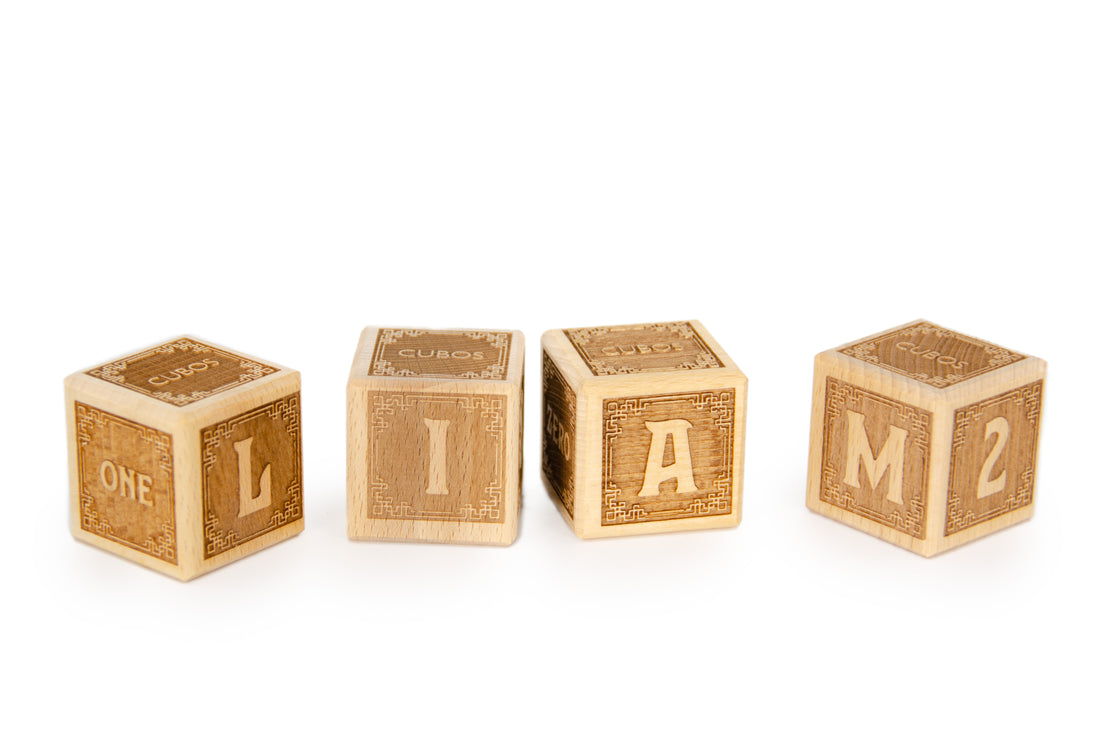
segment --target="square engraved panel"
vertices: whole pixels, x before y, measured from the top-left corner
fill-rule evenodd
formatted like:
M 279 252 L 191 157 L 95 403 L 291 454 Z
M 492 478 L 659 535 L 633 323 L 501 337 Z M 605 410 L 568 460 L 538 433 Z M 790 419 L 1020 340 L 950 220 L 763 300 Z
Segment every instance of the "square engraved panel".
M 1033 498 L 1038 435 L 1042 398 L 1042 381 L 1034 383 L 955 411 L 945 537 L 1030 504 Z
M 543 366 L 543 439 L 542 468 L 552 486 L 571 517 L 574 512 L 574 467 L 576 423 L 576 395 L 552 360 L 544 351 L 542 360 Z
M 863 341 L 840 351 L 845 354 L 939 388 L 944 388 L 1023 359 L 1025 356 L 983 341 L 972 338 L 927 322 L 920 322 L 901 330 Z
M 86 374 L 163 401 L 181 407 L 276 372 L 276 369 L 218 349 L 193 339 L 183 338 L 90 370 Z
M 369 435 L 369 474 L 368 511 L 370 518 L 502 523 L 506 460 L 505 417 L 508 399 L 504 396 L 421 393 L 371 392 L 368 403 Z
M 172 438 L 168 434 L 76 401 L 75 406 L 77 450 L 79 476 L 81 529 L 129 547 L 171 564 L 177 564 L 174 497 Z
M 213 557 L 268 532 L 302 518 L 300 393 L 288 396 L 201 430 L 203 504 L 204 510 L 204 560 Z
M 594 375 L 612 375 L 633 373 L 716 368 L 724 367 L 690 322 L 661 323 L 563 330 Z
M 925 539 L 930 436 L 932 416 L 929 412 L 828 377 L 826 383 L 824 435 L 820 500 L 920 539 Z
M 501 380 L 506 379 L 512 332 L 462 331 L 381 329 L 378 335 L 369 371 L 374 376 L 413 377 L 483 380 Z
M 733 513 L 731 487 L 734 471 L 734 389 L 605 400 L 603 408 L 603 470 L 601 523 L 605 526 L 727 514 Z

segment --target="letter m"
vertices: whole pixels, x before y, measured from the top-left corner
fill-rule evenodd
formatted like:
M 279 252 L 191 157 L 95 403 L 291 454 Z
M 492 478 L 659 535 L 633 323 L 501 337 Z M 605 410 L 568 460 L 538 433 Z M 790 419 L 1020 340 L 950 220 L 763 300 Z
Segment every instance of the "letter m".
M 848 433 L 847 452 L 844 482 L 847 486 L 860 489 L 859 471 L 861 464 L 867 475 L 870 488 L 874 491 L 889 470 L 889 478 L 886 498 L 890 501 L 901 505 L 904 468 L 905 446 L 908 432 L 891 424 L 889 435 L 877 457 L 873 453 L 865 426 L 865 415 L 848 410 L 847 414 L 848 418 Z

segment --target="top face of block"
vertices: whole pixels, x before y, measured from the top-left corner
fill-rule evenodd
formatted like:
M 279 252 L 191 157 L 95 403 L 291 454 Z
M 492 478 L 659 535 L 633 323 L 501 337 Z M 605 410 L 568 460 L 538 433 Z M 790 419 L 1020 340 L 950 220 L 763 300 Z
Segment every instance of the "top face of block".
M 562 330 L 593 375 L 599 376 L 721 368 L 726 367 L 691 321 L 568 329 Z
M 513 344 L 513 331 L 399 329 L 384 328 L 378 331 L 367 372 L 368 376 L 403 378 L 482 380 L 506 380 L 509 376 L 509 365 Z
M 194 338 L 184 337 L 167 342 L 130 356 L 98 366 L 85 372 L 89 376 L 111 383 L 163 402 L 182 407 L 279 372 L 279 368 L 223 350 Z
M 925 321 L 920 321 L 859 341 L 837 350 L 841 353 L 938 388 L 946 388 L 1022 360 L 1028 356 L 958 333 Z

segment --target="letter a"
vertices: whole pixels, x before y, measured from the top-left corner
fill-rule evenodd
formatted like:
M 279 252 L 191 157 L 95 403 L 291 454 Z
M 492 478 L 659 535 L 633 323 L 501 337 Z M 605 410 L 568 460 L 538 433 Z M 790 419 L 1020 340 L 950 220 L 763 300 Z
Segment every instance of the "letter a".
M 266 465 L 260 477 L 259 484 L 259 493 L 256 497 L 252 497 L 252 483 L 251 450 L 252 436 L 234 444 L 238 459 L 239 497 L 239 506 L 238 519 L 270 506 L 271 502 L 271 464 Z
M 446 483 L 446 476 L 447 466 L 446 459 L 447 431 L 451 421 L 445 420 L 439 420 L 423 419 L 429 431 L 429 478 L 426 493 L 432 495 L 449 495 Z
M 853 488 L 860 488 L 859 477 L 859 468 L 861 463 L 866 471 L 871 489 L 875 489 L 884 476 L 886 469 L 891 470 L 886 499 L 895 503 L 902 504 L 903 469 L 907 431 L 891 425 L 889 435 L 878 457 L 873 454 L 864 423 L 864 414 L 848 410 L 848 442 L 844 483 Z
M 651 441 L 642 489 L 639 493 L 639 497 L 659 495 L 659 484 L 674 477 L 677 481 L 676 493 L 687 493 L 697 491 L 694 479 L 688 439 L 688 429 L 692 427 L 690 421 L 675 419 L 661 422 L 646 422 L 645 426 L 653 434 Z M 673 437 L 674 462 L 668 466 L 663 466 L 665 447 L 669 436 Z
M 977 497 L 982 498 L 992 495 L 1005 489 L 1007 473 L 1004 469 L 997 478 L 990 480 L 990 476 L 993 468 L 1006 446 L 1010 431 L 1009 422 L 1003 417 L 998 417 L 987 423 L 985 431 L 985 439 L 987 443 L 991 436 L 996 435 L 997 439 L 991 452 L 982 467 L 977 488 Z

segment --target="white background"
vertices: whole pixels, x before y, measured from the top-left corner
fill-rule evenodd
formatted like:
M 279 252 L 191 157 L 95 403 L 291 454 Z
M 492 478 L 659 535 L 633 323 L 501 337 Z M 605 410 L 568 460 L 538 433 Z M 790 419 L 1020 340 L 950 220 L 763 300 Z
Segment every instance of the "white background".
M 0 4 L 0 228 L 4 330 L 2 692 L 4 717 L 72 720 L 81 726 L 366 725 L 857 725 L 1061 724 L 1094 721 L 1097 638 L 1096 300 L 1094 247 L 1100 240 L 1100 25 L 1095 2 L 520 2 L 39 2 Z M 185 332 L 299 369 L 304 380 L 306 531 L 299 537 L 184 585 L 73 541 L 68 533 L 62 377 L 70 372 Z M 808 512 L 803 503 L 814 353 L 921 316 L 1050 361 L 1035 519 L 930 561 Z M 540 481 L 538 339 L 545 328 L 700 318 L 750 377 L 743 525 L 735 530 L 581 542 L 558 516 Z M 344 383 L 359 330 L 366 324 L 519 328 L 528 336 L 525 487 L 520 539 L 509 549 L 348 542 L 344 530 Z

